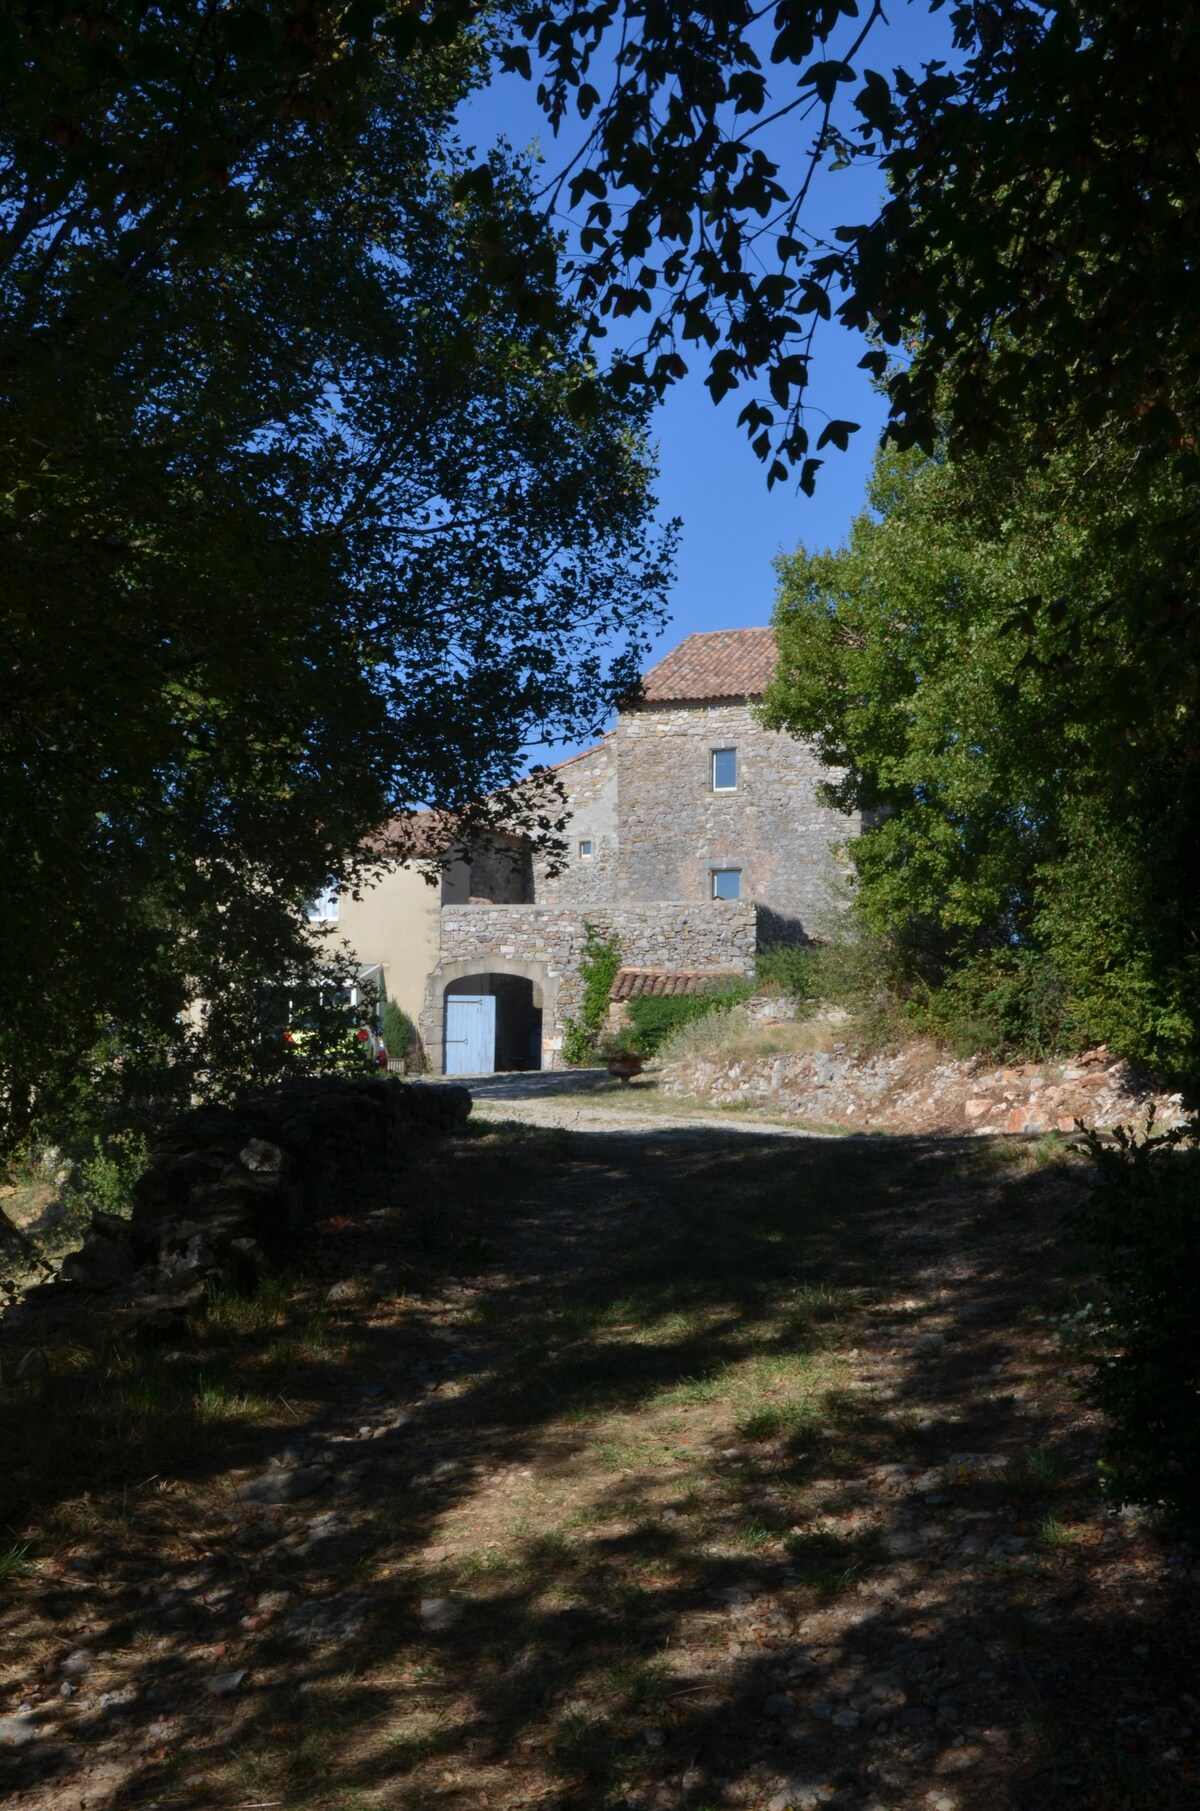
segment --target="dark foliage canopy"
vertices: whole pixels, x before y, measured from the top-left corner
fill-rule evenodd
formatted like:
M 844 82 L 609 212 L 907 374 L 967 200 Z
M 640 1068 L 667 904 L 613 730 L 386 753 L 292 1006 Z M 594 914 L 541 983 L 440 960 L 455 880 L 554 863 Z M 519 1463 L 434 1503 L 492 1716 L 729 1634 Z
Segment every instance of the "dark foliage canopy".
M 0 851 L 20 893 L 0 955 L 0 1085 L 13 1127 L 70 1087 L 99 1039 L 134 1073 L 153 1048 L 215 1075 L 245 1050 L 260 985 L 307 962 L 300 906 L 331 873 L 352 885 L 367 833 L 418 805 L 465 809 L 513 781 L 530 740 L 586 733 L 633 674 L 643 633 L 660 605 L 669 547 L 655 530 L 639 403 L 618 399 L 588 357 L 578 316 L 559 296 L 556 243 L 532 202 L 526 170 L 497 155 L 488 210 L 454 195 L 453 110 L 481 67 L 475 42 L 386 9 L 390 30 L 347 35 L 345 9 L 287 0 L 255 7 L 131 2 L 96 16 L 68 5 L 0 5 L 6 50 L 0 116 L 0 379 L 5 668 L 0 713 Z M 206 1017 L 186 1034 L 179 1014 L 197 996 L 214 1008 Z M 533 795 L 531 830 L 550 832 L 556 813 Z

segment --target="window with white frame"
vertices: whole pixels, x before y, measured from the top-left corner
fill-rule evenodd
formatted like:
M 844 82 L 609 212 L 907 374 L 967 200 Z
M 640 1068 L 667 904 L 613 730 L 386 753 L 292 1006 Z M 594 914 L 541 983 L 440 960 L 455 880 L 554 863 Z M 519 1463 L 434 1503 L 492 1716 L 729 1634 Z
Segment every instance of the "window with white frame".
M 737 748 L 728 747 L 713 750 L 711 758 L 711 784 L 713 792 L 731 792 L 737 790 Z
M 594 844 L 592 839 L 588 838 L 584 838 L 579 841 L 578 850 L 580 860 L 591 860 L 594 856 Z
M 740 898 L 741 870 L 737 868 L 718 868 L 711 871 L 712 896 L 714 900 L 735 901 Z
M 310 923 L 336 923 L 339 917 L 339 890 L 335 880 L 331 877 L 327 882 L 325 888 L 310 900 L 305 907 L 305 916 Z

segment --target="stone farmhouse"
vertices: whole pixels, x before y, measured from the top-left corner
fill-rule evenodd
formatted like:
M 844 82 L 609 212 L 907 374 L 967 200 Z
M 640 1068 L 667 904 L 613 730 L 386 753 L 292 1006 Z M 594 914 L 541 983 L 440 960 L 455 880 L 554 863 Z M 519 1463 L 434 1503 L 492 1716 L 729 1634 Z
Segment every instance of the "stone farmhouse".
M 826 771 L 804 742 L 761 727 L 753 713 L 773 670 L 776 649 L 769 627 L 692 634 L 646 674 L 601 742 L 556 768 L 568 800 L 567 861 L 558 874 L 501 846 L 445 855 L 436 886 L 415 869 L 397 866 L 359 899 L 331 897 L 316 913 L 348 940 L 363 965 L 418 1025 L 431 1069 L 453 1073 L 556 1066 L 567 1017 L 577 1014 L 583 993 L 579 962 L 588 924 L 619 941 L 623 966 L 614 995 L 686 990 L 752 971 L 757 950 L 770 943 L 804 940 L 831 910 L 839 849 L 860 825 L 819 802 L 818 786 Z

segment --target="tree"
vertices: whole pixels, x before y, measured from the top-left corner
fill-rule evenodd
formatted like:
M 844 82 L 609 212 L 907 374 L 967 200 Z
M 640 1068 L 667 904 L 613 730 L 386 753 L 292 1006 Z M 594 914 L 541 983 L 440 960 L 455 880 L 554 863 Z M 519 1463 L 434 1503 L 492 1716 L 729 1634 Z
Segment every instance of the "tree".
M 646 345 L 628 359 L 629 376 L 660 389 L 684 374 L 689 343 L 709 360 L 712 395 L 758 385 L 741 418 L 776 482 L 797 462 L 810 489 L 822 444 L 844 444 L 852 424 L 828 422 L 814 445 L 804 418 L 814 322 L 837 314 L 882 341 L 863 361 L 885 379 L 892 436 L 904 444 L 981 444 L 1034 417 L 1051 438 L 1121 420 L 1164 456 L 1194 452 L 1195 345 L 1194 170 L 1200 77 L 1200 14 L 1177 8 L 1168 24 L 1133 0 L 959 0 L 949 5 L 953 58 L 886 75 L 871 67 L 884 8 L 851 0 L 783 0 L 767 14 L 745 0 L 672 8 L 638 0 L 584 6 L 512 1 L 513 37 L 499 53 L 507 67 L 539 73 L 539 97 L 556 131 L 572 114 L 585 123 L 586 142 L 550 189 L 584 213 L 575 268 L 582 296 L 598 315 L 646 319 Z M 813 228 L 808 209 L 822 168 L 864 158 L 879 166 L 887 197 L 873 220 L 844 222 L 832 242 Z M 788 170 L 764 146 L 781 142 L 781 120 L 795 136 Z
M 781 664 L 765 705 L 770 723 L 814 739 L 832 774 L 829 792 L 840 807 L 867 813 L 868 829 L 853 843 L 858 918 L 886 953 L 891 983 L 926 1023 L 954 1026 L 969 1040 L 1030 1054 L 1103 1039 L 1127 1056 L 1187 1072 L 1200 1056 L 1200 996 L 1196 914 L 1200 785 L 1191 727 L 1172 697 L 1143 686 L 1131 624 L 1106 601 L 1128 595 L 1178 514 L 1181 484 L 1162 473 L 1151 487 L 1138 482 L 1139 452 L 1107 436 L 1042 461 L 1005 452 L 957 459 L 890 453 L 878 463 L 866 512 L 839 551 L 781 559 L 777 630 Z M 1138 700 L 1138 732 L 1128 730 L 1131 690 Z M 1030 610 L 1031 591 L 1048 600 L 1045 609 Z
M 413 23 L 400 7 L 160 5 L 130 3 L 96 18 L 71 8 L 0 7 L 11 58 L 0 139 L 0 208 L 8 234 L 0 302 L 6 647 L 0 845 L 15 890 L 1 955 L 0 1085 L 11 1135 L 68 1096 L 100 1043 L 128 1076 L 188 1051 L 181 1077 L 245 1072 L 262 985 L 312 965 L 300 907 L 331 875 L 352 886 L 383 851 L 363 844 L 382 821 L 403 825 L 416 805 L 511 819 L 529 794 L 505 794 L 530 740 L 586 732 L 629 681 L 662 595 L 670 542 L 655 530 L 641 406 L 620 400 L 588 356 L 578 316 L 558 293 L 556 243 L 532 203 L 527 170 L 497 153 L 487 207 L 454 197 L 453 109 L 481 66 L 478 45 L 453 33 L 463 8 Z M 179 1019 L 193 997 L 211 1002 L 207 1047 Z M 552 834 L 554 803 L 533 791 L 531 831 Z

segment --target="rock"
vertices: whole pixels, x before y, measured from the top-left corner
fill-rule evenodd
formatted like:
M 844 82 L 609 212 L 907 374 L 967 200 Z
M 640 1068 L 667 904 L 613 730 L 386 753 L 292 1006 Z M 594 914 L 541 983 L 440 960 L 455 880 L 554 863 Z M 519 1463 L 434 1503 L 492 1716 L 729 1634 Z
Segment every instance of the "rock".
M 643 1739 L 648 1747 L 662 1747 L 665 1742 L 665 1732 L 660 1728 L 653 1727 L 643 1730 Z
M 1023 1554 L 1027 1550 L 1029 1543 L 1028 1538 L 1014 1535 L 1001 1535 L 993 1541 L 987 1552 L 987 1561 L 994 1561 Z
M 766 1699 L 763 1705 L 763 1714 L 768 1717 L 775 1718 L 789 1715 L 795 1707 L 795 1702 L 789 1693 L 774 1693 Z
M 330 1476 L 329 1468 L 321 1465 L 302 1465 L 289 1469 L 282 1469 L 271 1471 L 241 1487 L 236 1494 L 243 1503 L 251 1505 L 273 1505 L 291 1502 L 312 1494 L 324 1486 Z
M 946 1463 L 946 1471 L 954 1481 L 963 1482 L 976 1478 L 984 1478 L 997 1475 L 1010 1465 L 1007 1456 L 997 1454 L 962 1452 L 950 1455 Z
M 911 1487 L 922 1474 L 922 1468 L 913 1464 L 888 1464 L 875 1468 L 871 1475 L 871 1480 L 875 1485 L 892 1494 L 900 1493 Z
M 132 1280 L 136 1267 L 132 1244 L 124 1239 L 118 1240 L 100 1232 L 90 1231 L 85 1235 L 83 1246 L 63 1259 L 59 1274 L 61 1280 L 88 1291 L 102 1292 Z
M 38 1728 L 32 1713 L 20 1712 L 12 1715 L 0 1716 L 0 1748 L 19 1748 L 27 1746 L 36 1741 L 38 1736 Z
M 49 1374 L 49 1364 L 44 1351 L 35 1347 L 26 1352 L 16 1366 L 13 1374 L 16 1381 L 27 1383 L 40 1382 Z
M 284 1166 L 284 1154 L 278 1145 L 259 1138 L 251 1138 L 238 1154 L 238 1160 L 247 1171 L 254 1175 L 279 1174 Z
M 368 1460 L 362 1460 L 342 1470 L 338 1475 L 334 1485 L 335 1491 L 344 1492 L 352 1490 L 359 1485 L 372 1468 L 372 1462 Z
M 247 1675 L 248 1668 L 241 1668 L 236 1670 L 211 1677 L 206 1683 L 206 1689 L 212 1696 L 228 1696 L 237 1692 Z
M 447 1631 L 457 1625 L 462 1616 L 462 1607 L 451 1597 L 428 1597 L 420 1600 L 419 1615 L 423 1627 L 430 1632 L 438 1633 Z
M 922 1553 L 927 1545 L 924 1534 L 920 1531 L 910 1528 L 896 1528 L 885 1533 L 882 1540 L 883 1550 L 892 1559 L 904 1559 L 914 1557 Z
M 86 1649 L 79 1649 L 70 1652 L 60 1664 L 59 1671 L 68 1678 L 84 1677 L 92 1669 L 95 1659 L 94 1651 Z
M 847 1730 L 853 1730 L 858 1728 L 861 1721 L 860 1713 L 854 1709 L 846 1708 L 833 1713 L 831 1720 L 833 1726 L 839 1728 Z
M 833 1714 L 833 1705 L 827 1702 L 820 1701 L 809 1704 L 808 1708 L 810 1716 L 818 1721 L 831 1721 Z
M 314 1600 L 297 1606 L 288 1617 L 283 1627 L 285 1634 L 302 1638 L 314 1643 L 351 1639 L 360 1632 L 370 1608 L 369 1600 L 336 1596 L 326 1599 Z
M 832 1783 L 797 1779 L 788 1784 L 768 1801 L 771 1811 L 815 1811 L 836 1797 L 836 1789 Z
M 736 1586 L 711 1589 L 707 1594 L 710 1598 L 731 1608 L 742 1607 L 752 1601 L 752 1594 L 747 1588 Z
M 282 1612 L 291 1600 L 293 1593 L 285 1588 L 261 1592 L 255 1600 L 255 1608 L 261 1615 L 272 1615 Z
M 935 1354 L 941 1352 L 946 1344 L 946 1337 L 943 1333 L 931 1332 L 917 1338 L 913 1343 L 911 1350 L 916 1355 L 922 1356 Z

